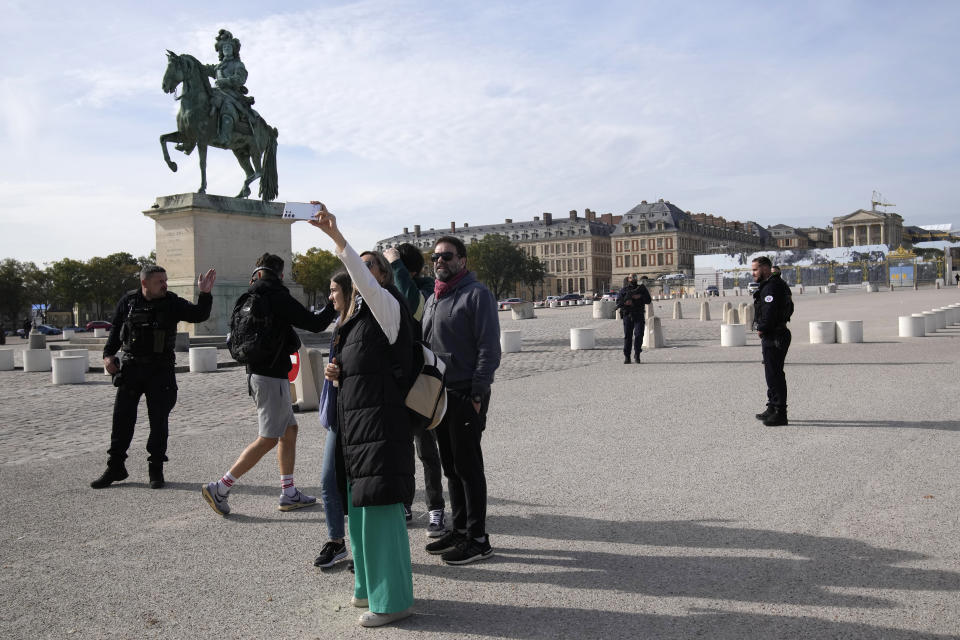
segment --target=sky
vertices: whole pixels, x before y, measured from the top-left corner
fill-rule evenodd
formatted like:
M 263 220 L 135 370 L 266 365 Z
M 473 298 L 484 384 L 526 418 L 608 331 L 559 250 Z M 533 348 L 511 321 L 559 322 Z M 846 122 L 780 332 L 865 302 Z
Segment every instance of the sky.
M 142 214 L 158 196 L 195 191 L 201 183 L 197 158 L 171 150 L 180 170 L 172 173 L 163 162 L 158 136 L 175 130 L 176 101 L 160 89 L 168 49 L 215 63 L 214 37 L 224 27 L 240 39 L 250 92 L 261 115 L 279 130 L 279 201 L 321 200 L 337 215 L 350 244 L 363 249 L 418 223 L 425 229 L 529 219 L 546 211 L 563 217 L 571 210 L 621 214 L 642 201 L 663 198 L 684 209 L 769 225 L 826 226 L 834 218 L 869 206 L 874 189 L 911 225 L 950 223 L 960 229 L 960 2 L 818 2 L 462 1 L 195 2 L 127 3 L 0 0 L 0 255 L 42 264 L 68 257 L 82 260 L 119 251 L 143 255 L 154 249 L 154 223 Z M 211 148 L 208 158 L 208 193 L 232 196 L 239 191 L 244 174 L 231 153 Z M 302 222 L 292 226 L 293 251 L 332 247 L 326 237 Z

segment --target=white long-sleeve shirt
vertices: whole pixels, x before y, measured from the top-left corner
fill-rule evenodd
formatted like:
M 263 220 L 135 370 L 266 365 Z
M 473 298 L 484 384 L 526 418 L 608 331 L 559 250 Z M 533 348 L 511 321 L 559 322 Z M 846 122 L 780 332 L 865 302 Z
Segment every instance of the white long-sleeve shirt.
M 335 255 L 340 258 L 352 280 L 354 287 L 358 290 L 364 301 L 370 308 L 373 315 L 382 329 L 390 345 L 395 342 L 399 333 L 401 318 L 401 312 L 398 300 L 388 291 L 380 285 L 362 259 L 350 245 L 346 244 L 342 252 L 335 250 Z

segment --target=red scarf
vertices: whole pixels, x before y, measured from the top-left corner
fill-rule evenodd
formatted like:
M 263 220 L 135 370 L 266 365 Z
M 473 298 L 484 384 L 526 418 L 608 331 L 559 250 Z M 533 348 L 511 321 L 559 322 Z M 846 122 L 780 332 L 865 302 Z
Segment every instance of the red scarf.
M 457 283 L 467 275 L 468 270 L 464 268 L 458 273 L 448 280 L 449 281 L 444 282 L 439 279 L 435 280 L 434 287 L 434 292 L 437 299 L 440 299 L 452 291 Z

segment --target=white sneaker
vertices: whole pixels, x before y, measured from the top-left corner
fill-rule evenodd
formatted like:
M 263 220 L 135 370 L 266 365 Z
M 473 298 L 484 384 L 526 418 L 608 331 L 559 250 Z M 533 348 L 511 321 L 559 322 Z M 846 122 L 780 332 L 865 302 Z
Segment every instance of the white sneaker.
M 378 627 L 398 621 L 412 615 L 413 612 L 412 607 L 399 612 L 389 613 L 376 613 L 368 611 L 362 614 L 359 619 L 360 626 L 367 627 Z
M 438 509 L 429 511 L 429 521 L 426 535 L 430 538 L 437 538 L 442 536 L 446 533 L 447 529 L 445 522 L 445 513 L 443 509 Z

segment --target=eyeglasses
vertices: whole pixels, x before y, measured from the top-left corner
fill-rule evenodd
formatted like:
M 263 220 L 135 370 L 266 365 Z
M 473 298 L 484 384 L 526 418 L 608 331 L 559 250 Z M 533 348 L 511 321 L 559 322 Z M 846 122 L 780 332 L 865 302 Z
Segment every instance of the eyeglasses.
M 436 262 L 441 259 L 446 262 L 451 261 L 455 256 L 454 252 L 450 251 L 443 251 L 445 252 L 435 253 L 430 256 L 431 262 Z

